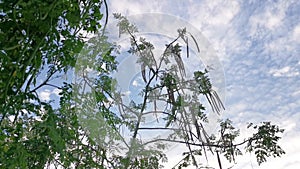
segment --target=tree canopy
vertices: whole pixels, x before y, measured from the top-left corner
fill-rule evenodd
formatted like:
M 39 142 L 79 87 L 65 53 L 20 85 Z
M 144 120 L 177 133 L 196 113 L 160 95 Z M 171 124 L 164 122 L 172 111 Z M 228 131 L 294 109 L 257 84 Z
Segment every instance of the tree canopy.
M 188 59 L 192 55 L 189 49 L 191 43 L 198 47 L 198 43 L 186 28 L 178 28 L 178 35 L 165 45 L 161 55 L 156 56 L 154 52 L 155 46 L 144 37 L 138 35 L 138 28 L 125 17 L 120 14 L 114 15 L 118 22 L 119 34 L 128 34 L 130 41 L 128 54 L 136 56 L 140 71 L 139 75 L 142 86 L 137 99 L 126 100 L 123 95 L 118 89 L 118 82 L 112 75 L 118 68 L 119 46 L 109 40 L 105 33 L 107 21 L 107 13 L 103 19 L 102 9 L 107 12 L 106 1 L 88 0 L 83 1 L 65 0 L 50 1 L 33 0 L 27 1 L 0 1 L 0 92 L 0 168 L 49 168 L 53 167 L 72 168 L 162 168 L 164 163 L 168 158 L 164 152 L 168 143 L 184 144 L 187 148 L 182 153 L 182 159 L 173 168 L 182 168 L 192 165 L 198 167 L 203 167 L 196 157 L 201 156 L 208 158 L 208 153 L 217 157 L 220 169 L 222 168 L 221 155 L 230 161 L 235 161 L 235 157 L 242 154 L 241 146 L 244 146 L 246 152 L 254 152 L 259 164 L 266 161 L 269 156 L 280 157 L 284 152 L 277 143 L 283 130 L 269 122 L 263 122 L 259 125 L 249 124 L 255 131 L 252 136 L 238 143 L 236 139 L 240 134 L 229 119 L 220 120 L 218 132 L 213 134 L 207 133 L 205 127 L 209 123 L 206 110 L 210 109 L 217 114 L 221 112 L 224 106 L 217 92 L 213 90 L 208 68 L 194 70 L 191 77 L 186 76 L 186 66 L 183 59 Z M 59 90 L 59 99 L 42 100 L 41 92 L 49 88 Z M 142 131 L 158 132 L 168 130 L 168 135 L 144 140 L 141 135 Z M 69 80 L 63 77 L 74 73 L 75 80 Z M 154 126 L 145 125 L 145 121 L 150 118 L 153 122 Z M 204 98 L 210 107 L 206 108 L 201 98 Z M 129 135 L 129 139 L 124 138 L 123 132 Z M 88 36 L 97 32 L 99 36 Z

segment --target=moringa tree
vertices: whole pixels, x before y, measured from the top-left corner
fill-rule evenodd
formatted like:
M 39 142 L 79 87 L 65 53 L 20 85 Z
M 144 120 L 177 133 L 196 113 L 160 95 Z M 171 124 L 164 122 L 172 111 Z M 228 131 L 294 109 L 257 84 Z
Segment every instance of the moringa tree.
M 102 29 L 100 22 L 103 16 L 100 11 L 101 5 L 107 6 L 105 1 L 90 0 L 86 1 L 43 1 L 39 0 L 25 1 L 0 1 L 0 75 L 0 168 L 49 168 L 53 167 L 72 168 L 159 168 L 167 157 L 163 152 L 167 143 L 171 142 L 186 145 L 187 149 L 183 154 L 183 159 L 175 167 L 180 168 L 190 165 L 201 167 L 196 158 L 210 153 L 218 157 L 223 154 L 228 160 L 233 160 L 236 155 L 240 154 L 239 146 L 246 143 L 246 151 L 255 152 L 259 163 L 266 161 L 266 157 L 272 155 L 279 156 L 285 152 L 276 143 L 281 138 L 276 135 L 283 131 L 276 126 L 266 122 L 254 127 L 258 131 L 240 143 L 234 142 L 239 133 L 232 125 L 230 120 L 220 121 L 219 133 L 210 136 L 206 131 L 207 115 L 201 97 L 206 98 L 214 113 L 219 113 L 224 107 L 218 95 L 212 88 L 208 74 L 209 69 L 195 70 L 191 79 L 186 74 L 186 66 L 183 61 L 183 57 L 189 57 L 188 42 L 197 44 L 192 35 L 185 29 L 179 29 L 177 37 L 166 45 L 165 49 L 159 57 L 153 54 L 154 46 L 144 38 L 137 36 L 137 28 L 121 15 L 114 15 L 119 21 L 120 33 L 129 35 L 131 42 L 128 52 L 133 55 L 137 56 L 140 67 L 140 76 L 143 81 L 144 88 L 140 91 L 140 99 L 126 101 L 122 93 L 118 91 L 118 84 L 111 75 L 117 68 L 118 46 L 108 41 L 108 37 L 104 35 L 107 18 Z M 169 130 L 168 135 L 144 140 L 139 136 L 144 131 L 161 131 Z M 42 98 L 44 90 L 58 91 L 59 98 L 46 100 Z M 150 126 L 145 126 L 144 121 L 149 118 L 157 120 L 160 125 Z M 64 77 L 74 70 L 76 77 L 75 82 Z M 100 37 L 87 37 L 86 33 L 95 33 L 100 32 Z M 120 130 L 131 136 L 128 141 Z M 179 40 L 183 41 L 187 50 L 183 53 L 183 47 Z M 126 154 L 119 153 L 122 149 Z
M 241 147 L 245 148 L 246 152 L 254 152 L 259 164 L 266 161 L 266 157 L 283 155 L 284 151 L 278 145 L 279 135 L 283 130 L 269 122 L 264 122 L 260 125 L 248 125 L 256 130 L 251 137 L 247 138 L 240 142 L 236 141 L 240 133 L 232 124 L 229 119 L 220 120 L 217 133 L 207 133 L 207 127 L 210 122 L 207 117 L 208 113 L 204 105 L 205 99 L 213 112 L 219 114 L 224 108 L 222 101 L 213 87 L 209 78 L 209 72 L 208 68 L 193 70 L 191 78 L 187 74 L 184 59 L 192 59 L 192 53 L 189 46 L 194 43 L 199 54 L 200 48 L 195 37 L 184 28 L 178 30 L 178 36 L 166 44 L 162 53 L 158 55 L 153 44 L 144 37 L 139 36 L 138 28 L 129 22 L 127 18 L 119 14 L 113 14 L 118 21 L 119 36 L 126 34 L 129 38 L 129 48 L 125 47 L 126 53 L 134 57 L 129 58 L 130 62 L 125 65 L 125 69 L 121 69 L 122 77 L 110 76 L 105 73 L 98 73 L 99 69 L 106 70 L 109 66 L 100 61 L 107 55 L 98 55 L 103 48 L 101 44 L 101 38 L 97 37 L 92 38 L 84 49 L 78 61 L 76 85 L 77 93 L 75 97 L 80 102 L 76 103 L 80 122 L 89 133 L 93 140 L 103 147 L 109 147 L 112 168 L 161 168 L 168 157 L 164 152 L 170 144 L 181 144 L 186 146 L 186 150 L 182 152 L 182 159 L 173 168 L 183 168 L 191 165 L 197 168 L 204 167 L 199 160 L 198 156 L 203 156 L 207 159 L 215 155 L 220 168 L 222 168 L 220 155 L 224 155 L 230 162 L 235 161 L 235 157 L 242 154 Z M 139 71 L 134 78 L 124 82 L 124 76 L 132 76 L 128 74 L 135 65 L 139 66 Z M 128 92 L 134 92 L 133 97 L 128 97 L 126 84 L 134 83 L 138 87 Z M 104 107 L 112 111 L 105 113 L 91 111 Z M 115 54 L 122 56 L 127 54 L 121 53 L 120 48 Z M 122 90 L 125 86 L 126 91 Z M 122 67 L 118 65 L 117 69 Z

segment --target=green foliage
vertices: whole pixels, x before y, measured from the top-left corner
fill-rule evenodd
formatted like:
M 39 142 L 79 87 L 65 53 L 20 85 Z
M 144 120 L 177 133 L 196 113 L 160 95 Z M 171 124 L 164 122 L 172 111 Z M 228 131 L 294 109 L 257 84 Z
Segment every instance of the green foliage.
M 221 121 L 219 133 L 211 136 L 206 133 L 204 126 L 209 123 L 205 109 L 200 98 L 205 97 L 214 112 L 219 113 L 224 107 L 218 95 L 212 88 L 207 70 L 195 70 L 193 78 L 187 79 L 183 58 L 189 58 L 189 49 L 185 55 L 181 52 L 184 45 L 188 48 L 188 38 L 192 39 L 200 53 L 199 47 L 194 37 L 185 29 L 178 29 L 178 37 L 168 44 L 160 57 L 154 57 L 154 45 L 142 37 L 136 37 L 137 27 L 129 22 L 127 18 L 119 14 L 115 14 L 115 18 L 119 20 L 119 35 L 126 33 L 130 35 L 130 44 L 129 53 L 138 57 L 137 63 L 141 65 L 141 76 L 145 85 L 141 91 L 141 99 L 136 101 L 131 100 L 128 106 L 123 101 L 122 94 L 117 91 L 117 82 L 110 76 L 117 68 L 116 56 L 117 46 L 108 42 L 108 37 L 101 35 L 97 37 L 89 37 L 89 42 L 85 41 L 87 33 L 98 33 L 101 29 L 100 21 L 103 16 L 100 11 L 103 1 L 91 0 L 84 1 L 66 0 L 33 0 L 29 1 L 20 0 L 16 1 L 0 1 L 0 8 L 0 144 L 0 168 L 48 168 L 52 166 L 66 168 L 163 168 L 162 163 L 168 159 L 162 151 L 168 146 L 164 143 L 175 143 L 187 145 L 187 151 L 183 153 L 183 158 L 176 167 L 181 168 L 193 165 L 197 167 L 201 166 L 197 160 L 197 156 L 207 156 L 208 152 L 224 155 L 230 161 L 234 161 L 236 155 L 242 154 L 238 147 L 246 143 L 246 151 L 255 153 L 259 164 L 266 161 L 266 157 L 272 156 L 280 156 L 285 152 L 277 145 L 280 138 L 277 134 L 284 131 L 269 122 L 265 122 L 260 126 L 253 126 L 258 132 L 241 143 L 236 143 L 235 139 L 239 136 L 239 131 L 234 128 L 230 120 Z M 152 130 L 157 133 L 158 127 L 147 128 L 142 124 L 150 113 L 162 115 L 163 129 L 172 131 L 164 138 L 153 138 L 146 142 L 139 137 L 140 130 Z M 55 89 L 59 91 L 59 100 L 42 100 L 41 93 L 46 87 Z M 66 75 L 74 70 L 76 77 L 76 84 L 65 79 L 61 82 L 56 82 Z M 123 138 L 120 131 L 124 126 L 132 137 L 129 141 Z M 119 150 L 127 150 L 127 154 L 118 154 Z M 116 106 L 119 111 L 112 111 L 111 106 Z M 187 43 L 182 45 L 180 39 Z M 162 109 L 159 105 L 165 105 Z
M 99 30 L 101 26 L 99 23 L 102 17 L 100 10 L 102 2 L 93 0 L 85 1 L 70 0 L 70 1 L 59 0 L 55 1 L 43 0 L 19 1 L 5 1 L 0 1 L 0 75 L 0 122 L 1 126 L 0 131 L 0 168 L 41 168 L 52 165 L 69 168 L 73 165 L 79 168 L 99 168 L 103 165 L 95 160 L 95 156 L 103 157 L 105 153 L 101 154 L 101 148 L 95 146 L 91 146 L 91 141 L 87 140 L 83 144 L 82 140 L 88 138 L 79 125 L 72 98 L 73 88 L 67 80 L 62 84 L 53 83 L 53 80 L 69 70 L 74 68 L 77 57 L 83 46 L 84 40 L 83 30 L 90 32 L 95 32 Z M 59 106 L 54 106 L 53 101 L 44 101 L 41 99 L 40 92 L 46 86 L 61 90 Z M 106 57 L 107 62 L 114 64 L 114 58 Z
M 254 152 L 257 159 L 258 164 L 260 164 L 267 161 L 267 157 L 271 156 L 275 157 L 279 157 L 283 154 L 286 154 L 278 144 L 278 142 L 281 137 L 276 134 L 279 133 L 283 133 L 284 130 L 275 125 L 272 125 L 271 122 L 263 122 L 260 126 L 256 125 L 252 128 L 257 129 L 257 131 L 250 139 L 249 137 L 249 142 L 247 143 L 246 150 L 250 152 Z

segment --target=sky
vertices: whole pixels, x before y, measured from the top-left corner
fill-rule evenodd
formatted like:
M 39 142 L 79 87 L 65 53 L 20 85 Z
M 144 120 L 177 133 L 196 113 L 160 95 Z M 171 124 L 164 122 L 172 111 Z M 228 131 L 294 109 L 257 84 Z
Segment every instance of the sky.
M 234 169 L 298 169 L 300 165 L 300 86 L 300 1 L 296 0 L 189 0 L 182 1 L 180 0 L 153 0 L 149 1 L 137 0 L 109 0 L 108 3 L 110 17 L 109 22 L 113 20 L 112 13 L 120 13 L 125 16 L 132 16 L 138 14 L 155 13 L 166 14 L 190 25 L 203 36 L 203 40 L 207 41 L 214 50 L 215 55 L 212 57 L 217 65 L 217 69 L 223 72 L 217 76 L 224 80 L 219 83 L 216 78 L 216 82 L 221 93 L 226 109 L 222 114 L 222 117 L 231 119 L 234 123 L 236 127 L 241 129 L 242 136 L 247 136 L 246 126 L 248 122 L 258 123 L 262 121 L 270 121 L 285 129 L 280 145 L 287 153 L 280 158 L 272 159 L 271 157 L 267 162 L 258 167 L 254 155 L 246 154 L 238 158 L 236 164 L 232 164 L 224 163 L 224 168 L 232 167 Z M 44 100 L 48 100 L 58 95 L 58 90 L 49 89 L 40 92 L 41 96 Z M 172 163 L 178 157 L 172 156 L 170 162 Z M 149 24 L 155 22 L 155 20 L 149 20 Z M 213 166 L 217 163 L 211 162 Z M 147 23 L 148 18 L 143 22 Z
M 237 127 L 241 128 L 241 132 L 247 135 L 245 127 L 248 122 L 252 122 L 271 121 L 286 130 L 280 143 L 282 147 L 287 153 L 280 158 L 274 159 L 269 159 L 267 163 L 258 166 L 253 155 L 247 154 L 237 159 L 237 164 L 227 164 L 223 167 L 229 167 L 233 166 L 234 169 L 253 169 L 251 168 L 264 169 L 268 168 L 277 169 L 297 169 L 300 165 L 300 144 L 298 144 L 300 140 L 300 51 L 300 1 L 294 0 L 277 1 L 273 0 L 187 0 L 183 1 L 177 0 L 154 0 L 150 1 L 134 0 L 109 0 L 109 15 L 116 12 L 128 16 L 137 14 L 152 13 L 156 13 L 172 15 L 181 19 L 192 25 L 201 32 L 204 37 L 208 40 L 216 52 L 224 71 L 225 83 L 225 102 L 226 111 L 223 112 L 223 117 L 232 119 Z

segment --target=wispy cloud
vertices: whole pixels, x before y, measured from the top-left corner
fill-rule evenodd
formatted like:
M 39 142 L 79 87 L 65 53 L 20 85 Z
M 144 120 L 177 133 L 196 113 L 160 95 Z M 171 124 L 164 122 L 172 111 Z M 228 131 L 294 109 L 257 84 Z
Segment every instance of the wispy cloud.
M 278 69 L 272 69 L 268 72 L 271 74 L 276 77 L 281 77 L 285 76 L 288 77 L 299 76 L 299 72 L 296 70 L 291 70 L 293 69 L 289 66 L 285 66 L 285 67 Z

